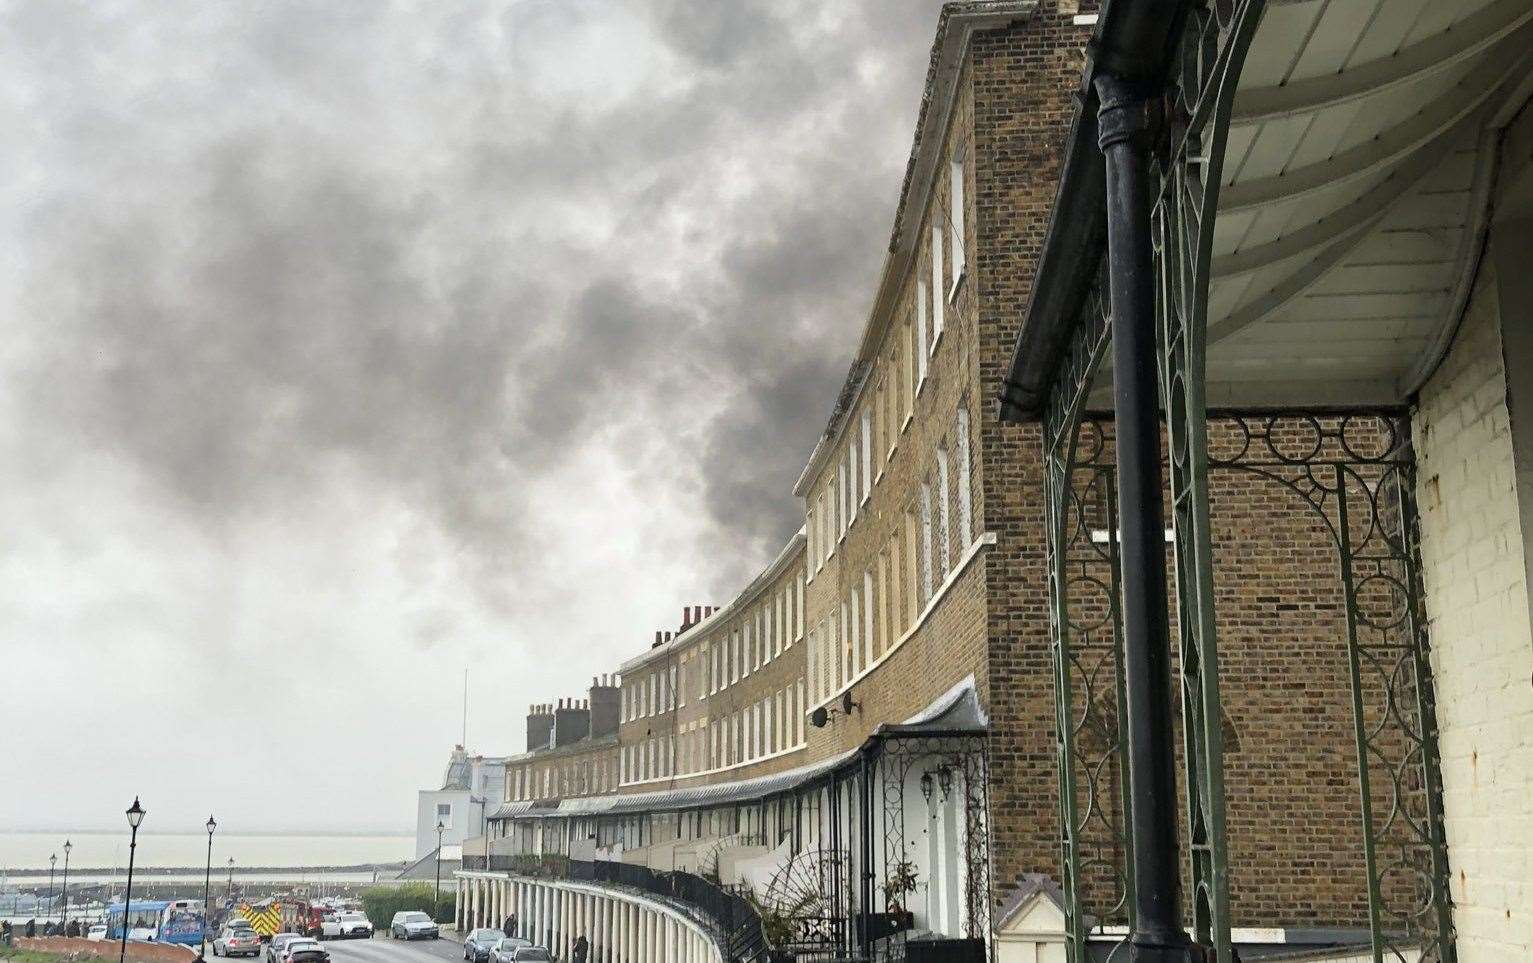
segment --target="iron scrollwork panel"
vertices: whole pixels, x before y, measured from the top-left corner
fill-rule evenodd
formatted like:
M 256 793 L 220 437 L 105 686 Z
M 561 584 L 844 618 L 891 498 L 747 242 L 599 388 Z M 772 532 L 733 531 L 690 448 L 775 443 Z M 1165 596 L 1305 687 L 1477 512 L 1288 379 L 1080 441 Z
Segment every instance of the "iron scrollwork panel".
M 948 735 L 890 737 L 881 744 L 875 765 L 869 769 L 872 801 L 878 805 L 882 831 L 881 878 L 875 887 L 881 892 L 883 912 L 894 918 L 912 910 L 919 887 L 930 886 L 942 869 L 944 883 L 956 882 L 962 894 L 960 928 L 964 937 L 983 940 L 988 951 L 992 950 L 990 932 L 991 885 L 989 848 L 988 751 L 985 735 Z M 923 811 L 928 822 L 946 817 L 947 806 L 961 807 L 954 820 L 962 852 L 945 854 L 957 868 L 951 878 L 946 875 L 947 866 L 929 866 L 923 884 L 907 830 L 907 802 Z M 865 934 L 863 950 L 888 963 L 904 960 L 907 931 L 896 927 L 886 935 Z M 918 782 L 922 800 L 909 799 L 912 781 Z M 937 826 L 927 826 L 927 832 L 940 832 Z
M 1232 104 L 1247 49 L 1263 12 L 1264 0 L 1217 0 L 1192 6 L 1172 66 L 1160 167 L 1160 193 L 1153 213 L 1162 398 L 1167 418 L 1172 516 L 1175 540 L 1176 605 L 1183 708 L 1194 939 L 1215 949 L 1219 963 L 1232 963 L 1222 741 L 1209 510 L 1205 379 L 1207 307 L 1214 224 Z
M 1321 520 L 1337 561 L 1346 614 L 1347 653 L 1372 954 L 1376 963 L 1453 963 L 1456 959 L 1428 634 L 1420 575 L 1418 520 L 1414 502 L 1415 472 L 1406 418 L 1394 413 L 1325 416 L 1306 414 L 1229 417 L 1221 420 L 1221 436 L 1211 453 L 1212 468 L 1248 471 L 1283 486 L 1312 508 Z
M 1088 297 L 1044 417 L 1052 658 L 1055 677 L 1056 759 L 1059 788 L 1062 869 L 1068 952 L 1072 963 L 1085 963 L 1091 937 L 1113 929 L 1125 933 L 1132 924 L 1132 842 L 1129 831 L 1125 734 L 1119 724 L 1124 697 L 1119 601 L 1114 456 L 1105 426 L 1082 416 L 1095 372 L 1107 352 L 1111 330 L 1102 271 Z M 1126 943 L 1121 941 L 1111 952 L 1115 960 Z

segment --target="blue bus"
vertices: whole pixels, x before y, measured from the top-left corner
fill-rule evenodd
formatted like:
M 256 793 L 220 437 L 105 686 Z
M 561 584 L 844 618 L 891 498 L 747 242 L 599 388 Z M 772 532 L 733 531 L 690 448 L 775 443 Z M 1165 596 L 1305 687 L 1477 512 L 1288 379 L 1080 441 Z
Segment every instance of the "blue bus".
M 200 900 L 135 900 L 125 907 L 120 901 L 107 907 L 108 939 L 122 939 L 125 914 L 128 919 L 128 939 L 190 945 L 201 943 L 204 933 L 204 919 L 203 906 Z

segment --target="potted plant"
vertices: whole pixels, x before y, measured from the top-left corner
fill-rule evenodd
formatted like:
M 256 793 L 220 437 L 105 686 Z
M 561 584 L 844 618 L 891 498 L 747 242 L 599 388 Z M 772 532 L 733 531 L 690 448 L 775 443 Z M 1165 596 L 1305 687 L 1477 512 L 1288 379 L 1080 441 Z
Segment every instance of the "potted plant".
M 883 914 L 871 914 L 870 927 L 873 939 L 890 933 L 913 928 L 913 912 L 909 910 L 907 900 L 909 896 L 917 891 L 922 884 L 913 861 L 902 851 L 901 857 L 889 865 L 883 886 L 886 908 Z
M 769 958 L 775 963 L 791 963 L 795 958 L 794 954 L 785 948 L 799 939 L 799 919 L 811 914 L 819 900 L 818 894 L 806 893 L 799 896 L 790 904 L 783 904 L 773 901 L 763 901 L 751 890 L 747 889 L 743 896 L 760 918 L 763 936 L 769 949 Z

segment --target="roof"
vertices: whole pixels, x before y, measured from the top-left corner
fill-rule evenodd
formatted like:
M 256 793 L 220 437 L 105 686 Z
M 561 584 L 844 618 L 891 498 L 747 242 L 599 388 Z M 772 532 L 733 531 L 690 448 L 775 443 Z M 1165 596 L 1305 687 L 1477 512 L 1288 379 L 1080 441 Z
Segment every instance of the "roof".
M 574 816 L 615 815 L 708 808 L 767 799 L 813 785 L 865 755 L 884 739 L 959 734 L 981 735 L 987 731 L 988 719 L 980 706 L 973 676 L 969 676 L 917 713 L 901 723 L 882 723 L 861 746 L 803 766 L 753 778 L 639 793 L 565 798 L 557 800 L 508 802 L 495 811 L 490 818 L 561 818 Z
M 1062 910 L 1065 904 L 1061 888 L 1053 879 L 1043 874 L 1035 873 L 1024 873 L 1019 875 L 1017 884 L 1005 897 L 996 912 L 993 927 L 997 932 L 1003 930 L 1016 914 L 1025 908 L 1035 896 L 1042 894 Z
M 759 574 L 729 603 L 675 636 L 671 641 L 651 648 L 621 664 L 617 671 L 621 675 L 667 657 L 704 637 L 716 627 L 722 625 L 757 598 L 773 580 L 781 574 L 803 549 L 807 541 L 806 528 L 801 526 L 767 567 Z
M 618 734 L 614 732 L 595 737 L 586 736 L 574 742 L 555 747 L 546 747 L 528 751 L 505 759 L 506 764 L 518 764 L 556 759 L 609 748 L 615 748 L 618 743 Z
M 1428 4 L 1398 0 L 1289 0 L 1267 4 L 1238 75 L 1227 138 L 1206 169 L 1221 182 L 1208 266 L 1207 389 L 1209 405 L 1254 408 L 1381 406 L 1405 403 L 1434 371 L 1456 333 L 1479 262 L 1497 183 L 1496 163 L 1501 136 L 1527 101 L 1533 69 L 1533 4 L 1525 0 L 1473 0 Z M 1089 53 L 1061 179 L 1002 399 L 1003 417 L 1016 420 L 1038 416 L 1105 246 L 1105 192 L 1091 77 L 1107 68 L 1153 82 L 1167 69 L 1167 26 L 1183 6 L 1175 0 L 1106 0 Z M 1110 402 L 1110 365 L 1102 365 L 1092 388 L 1092 407 Z

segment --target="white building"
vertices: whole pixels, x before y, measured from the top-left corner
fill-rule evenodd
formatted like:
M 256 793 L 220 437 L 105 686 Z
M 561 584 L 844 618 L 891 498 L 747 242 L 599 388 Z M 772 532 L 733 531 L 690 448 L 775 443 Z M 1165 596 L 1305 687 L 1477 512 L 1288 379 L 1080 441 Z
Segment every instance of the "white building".
M 455 746 L 439 789 L 418 791 L 417 805 L 415 859 L 419 860 L 435 852 L 438 841 L 436 827 L 440 823 L 444 828 L 441 838 L 443 859 L 459 860 L 464 839 L 483 835 L 485 813 L 494 813 L 504 800 L 504 757 L 495 756 L 469 755 L 460 744 Z

